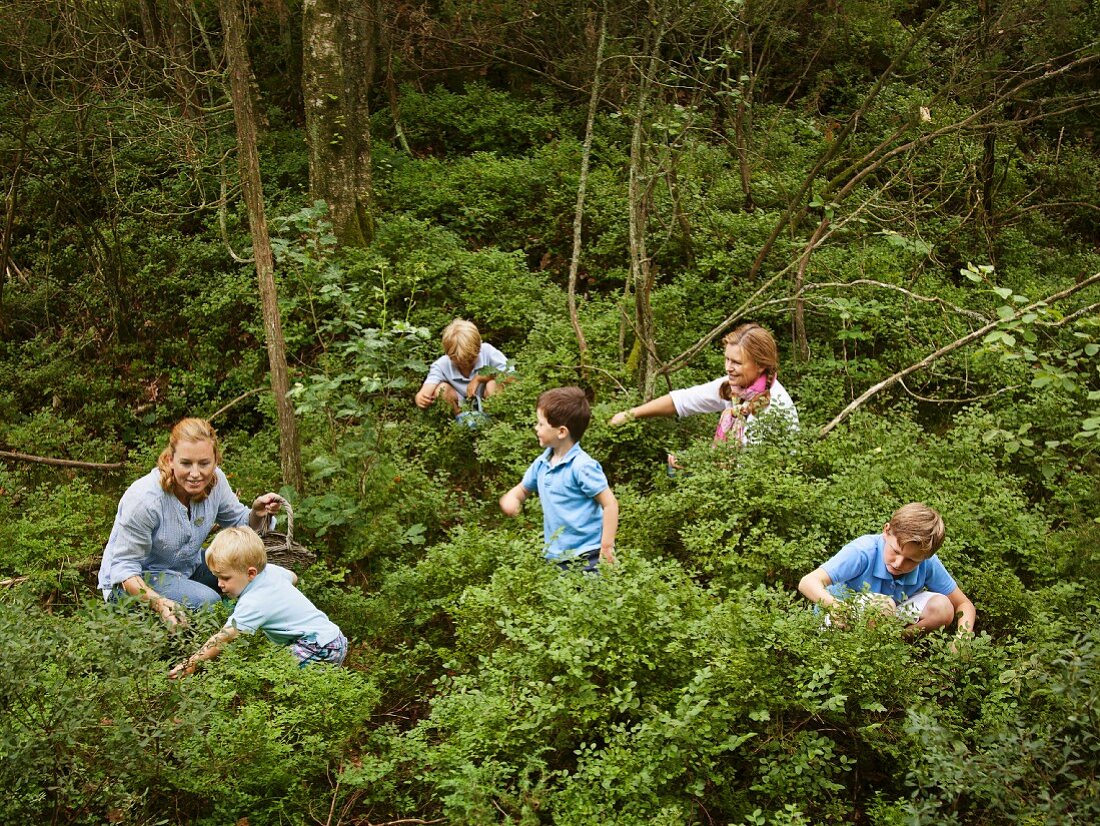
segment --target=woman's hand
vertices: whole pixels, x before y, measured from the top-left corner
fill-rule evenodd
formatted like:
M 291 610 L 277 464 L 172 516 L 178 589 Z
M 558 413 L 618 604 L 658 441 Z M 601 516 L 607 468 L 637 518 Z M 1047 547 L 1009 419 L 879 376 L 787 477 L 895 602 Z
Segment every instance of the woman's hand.
M 612 426 L 619 426 L 634 420 L 635 416 L 634 412 L 631 410 L 617 412 L 610 420 L 609 423 Z
M 251 508 L 253 516 L 257 519 L 262 519 L 276 514 L 281 510 L 283 501 L 282 497 L 278 494 L 269 492 L 257 497 L 252 504 Z
M 161 596 L 157 596 L 150 601 L 151 607 L 169 627 L 183 626 L 187 626 L 187 618 L 177 611 L 178 605 L 172 600 L 166 597 Z

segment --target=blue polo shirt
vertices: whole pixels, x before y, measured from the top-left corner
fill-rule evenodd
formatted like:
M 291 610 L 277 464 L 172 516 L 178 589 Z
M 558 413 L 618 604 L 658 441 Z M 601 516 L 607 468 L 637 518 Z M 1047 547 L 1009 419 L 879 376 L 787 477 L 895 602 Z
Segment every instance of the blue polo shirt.
M 549 447 L 530 465 L 522 480 L 523 487 L 530 492 L 537 492 L 543 509 L 544 521 L 545 558 L 552 561 L 570 558 L 601 547 L 603 510 L 594 498 L 610 487 L 600 464 L 577 444 L 573 445 L 558 464 L 551 468 L 550 459 L 553 450 Z
M 833 583 L 827 589 L 835 598 L 843 600 L 849 591 L 860 592 L 868 585 L 870 593 L 888 595 L 899 605 L 924 590 L 946 595 L 951 593 L 958 587 L 936 555 L 922 562 L 911 572 L 895 577 L 887 570 L 883 555 L 885 540 L 881 533 L 862 536 L 845 545 L 839 552 L 821 566 L 828 574 Z

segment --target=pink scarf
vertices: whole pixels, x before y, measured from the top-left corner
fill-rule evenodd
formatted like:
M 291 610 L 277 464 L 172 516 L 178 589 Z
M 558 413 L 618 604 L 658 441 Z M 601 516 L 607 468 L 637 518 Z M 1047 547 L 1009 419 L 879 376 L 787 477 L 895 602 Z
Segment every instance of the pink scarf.
M 770 402 L 770 398 L 762 400 L 763 405 L 753 403 L 756 398 L 768 392 L 773 379 L 769 379 L 765 373 L 761 373 L 755 381 L 748 387 L 740 389 L 737 393 L 737 398 L 742 402 L 724 410 L 720 418 L 714 437 L 714 443 L 726 442 L 732 433 L 738 442 L 742 445 L 746 443 L 745 432 L 745 424 L 748 417 L 766 406 Z

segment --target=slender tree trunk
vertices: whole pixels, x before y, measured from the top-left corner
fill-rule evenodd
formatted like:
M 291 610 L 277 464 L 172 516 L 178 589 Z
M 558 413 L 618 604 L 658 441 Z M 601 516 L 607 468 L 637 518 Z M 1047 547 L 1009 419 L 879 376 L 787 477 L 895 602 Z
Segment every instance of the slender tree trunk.
M 635 311 L 635 345 L 629 361 L 636 361 L 637 375 L 637 386 L 645 399 L 651 399 L 654 393 L 658 363 L 656 356 L 655 327 L 651 302 L 654 274 L 648 253 L 646 240 L 651 188 L 648 181 L 648 154 L 645 138 L 645 123 L 649 101 L 649 92 L 657 70 L 659 50 L 664 34 L 662 25 L 653 35 L 638 88 L 634 126 L 632 131 L 628 188 L 630 276 L 633 283 Z M 651 2 L 650 19 L 656 21 L 656 10 Z
M 411 156 L 413 154 L 403 128 L 399 104 L 398 89 L 393 68 L 393 45 L 384 14 L 382 0 L 374 0 L 375 16 L 377 26 L 379 53 L 379 61 L 383 66 L 383 73 L 388 105 L 393 123 L 395 134 L 402 151 Z
M 991 264 L 996 264 L 994 239 L 996 232 L 993 203 L 995 191 L 996 157 L 996 146 L 997 132 L 994 126 L 984 126 L 983 131 L 983 157 L 978 169 L 980 208 L 979 214 L 986 232 Z M 983 75 L 992 60 L 991 51 L 991 7 L 993 0 L 979 0 L 978 9 L 980 17 L 978 36 L 978 42 Z M 986 105 L 995 98 L 995 93 L 989 80 L 983 79 L 980 86 L 980 100 L 978 105 Z M 996 120 L 997 112 L 990 112 L 989 119 Z
M 202 115 L 198 86 L 194 73 L 193 51 L 190 44 L 191 34 L 190 22 L 186 11 L 181 4 L 184 0 L 167 0 L 165 8 L 164 37 L 166 48 L 171 64 L 171 72 L 183 118 L 188 119 L 201 119 Z
M 256 264 L 273 393 L 275 398 L 280 439 L 280 462 L 284 482 L 299 491 L 304 487 L 294 412 L 287 394 L 289 388 L 288 369 L 274 274 L 274 261 L 266 221 L 261 182 L 255 107 L 252 99 L 249 81 L 251 73 L 246 44 L 244 15 L 241 0 L 219 0 L 219 9 L 225 41 L 225 51 L 228 64 L 230 88 L 238 139 L 238 156 L 244 196 L 247 205 Z
M 793 334 L 797 359 L 804 363 L 809 361 L 810 355 L 808 340 L 805 325 L 805 302 L 803 294 L 803 287 L 810 258 L 831 222 L 826 216 L 821 220 L 810 239 L 805 246 L 797 267 L 794 285 L 795 304 L 793 316 Z
M 573 227 L 573 243 L 568 282 L 568 305 L 570 320 L 577 339 L 581 366 L 585 365 L 587 346 L 583 330 L 580 324 L 576 303 L 576 289 L 582 246 L 582 225 L 595 117 L 599 99 L 599 77 L 606 37 L 606 14 L 601 12 L 601 20 L 592 76 L 592 86 L 587 116 L 585 135 L 582 148 L 582 154 Z
M 0 240 L 0 330 L 6 329 L 6 325 L 3 310 L 4 288 L 9 267 L 12 235 L 14 227 L 19 181 L 22 171 L 22 162 L 29 120 L 24 122 L 18 150 L 15 157 L 11 183 L 7 197 L 2 240 Z
M 646 174 L 646 156 L 643 134 L 644 104 L 636 115 L 631 144 L 629 179 L 628 185 L 630 276 L 633 283 L 635 311 L 635 341 L 631 361 L 636 364 L 638 389 L 648 401 L 656 384 L 653 373 L 657 362 L 652 356 L 654 345 L 654 324 L 651 302 L 653 275 L 646 242 L 646 229 L 648 221 Z M 642 104 L 644 92 L 639 95 Z
M 373 197 L 368 94 L 375 72 L 380 4 L 356 2 L 352 0 L 306 0 L 303 4 L 303 83 L 312 198 L 328 202 L 334 233 L 341 243 L 350 246 L 366 246 L 373 234 Z
M 751 213 L 754 208 L 752 189 L 751 166 L 749 162 L 749 154 L 753 139 L 753 121 L 752 98 L 755 79 L 751 76 L 748 82 L 740 84 L 740 93 L 734 119 L 735 147 L 738 160 L 739 174 L 744 198 L 742 207 L 746 213 Z M 740 45 L 744 55 L 743 60 L 749 71 L 755 71 L 754 59 L 752 47 L 753 41 L 747 30 L 742 33 Z

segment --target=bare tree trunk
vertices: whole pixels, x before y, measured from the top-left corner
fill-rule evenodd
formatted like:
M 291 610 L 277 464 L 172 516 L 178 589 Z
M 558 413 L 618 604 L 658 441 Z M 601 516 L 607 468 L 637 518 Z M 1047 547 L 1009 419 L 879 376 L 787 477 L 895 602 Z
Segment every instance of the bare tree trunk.
M 997 131 L 993 125 L 983 127 L 983 155 L 978 171 L 980 190 L 978 196 L 980 200 L 979 215 L 986 234 L 987 247 L 991 263 L 996 264 L 996 245 L 994 241 L 996 230 L 993 205 L 995 189 Z M 994 0 L 979 0 L 978 5 L 979 16 L 978 45 L 982 64 L 983 74 L 987 64 L 991 59 L 991 5 Z M 985 105 L 997 96 L 987 76 L 980 83 L 980 105 Z M 992 110 L 989 114 L 990 120 L 997 120 L 997 112 Z
M 9 267 L 11 244 L 11 237 L 13 233 L 19 182 L 22 171 L 24 150 L 27 131 L 29 127 L 29 120 L 25 120 L 23 126 L 19 147 L 16 153 L 12 175 L 12 179 L 7 198 L 3 235 L 0 245 L 0 331 L 6 328 L 3 309 L 4 287 Z
M 798 360 L 804 363 L 809 361 L 810 356 L 808 340 L 805 325 L 805 302 L 803 294 L 803 286 L 810 258 L 828 227 L 830 223 L 829 217 L 824 217 L 819 224 L 804 248 L 803 253 L 799 260 L 794 284 L 795 304 L 793 318 L 793 334 L 796 352 Z
M 396 137 L 403 152 L 411 156 L 413 153 L 403 129 L 398 98 L 398 91 L 393 68 L 393 44 L 385 19 L 382 0 L 374 0 L 375 16 L 377 26 L 378 40 L 379 60 L 383 65 L 383 74 L 387 100 Z
M 238 139 L 238 156 L 244 196 L 247 205 L 256 264 L 273 393 L 275 398 L 280 439 L 280 462 L 284 482 L 300 492 L 303 486 L 301 462 L 293 408 L 287 394 L 289 387 L 286 353 L 274 276 L 274 261 L 266 222 L 257 145 L 256 112 L 250 92 L 250 63 L 247 51 L 242 0 L 219 0 L 219 11 L 224 32 L 226 57 L 228 63 L 230 88 Z
M 744 198 L 742 207 L 747 214 L 754 210 L 754 200 L 752 194 L 752 181 L 749 154 L 753 138 L 753 123 L 752 100 L 755 78 L 753 75 L 747 83 L 741 85 L 734 122 L 735 136 L 735 147 L 738 160 L 739 174 Z M 755 70 L 752 37 L 745 31 L 742 35 L 741 40 L 745 63 L 755 75 Z
M 584 368 L 587 347 L 585 337 L 579 321 L 576 303 L 576 289 L 582 246 L 582 226 L 588 174 L 595 117 L 599 99 L 599 76 L 606 37 L 606 15 L 601 13 L 601 22 L 593 69 L 591 92 L 587 116 L 573 227 L 573 243 L 568 282 L 568 307 L 570 318 L 578 343 L 580 362 Z
M 630 360 L 637 362 L 637 385 L 645 400 L 652 398 L 656 384 L 656 372 L 658 365 L 656 354 L 655 329 L 651 300 L 654 277 L 646 243 L 646 235 L 649 212 L 648 208 L 650 188 L 647 179 L 648 162 L 644 123 L 649 101 L 649 90 L 656 74 L 659 50 L 665 32 L 662 26 L 654 35 L 646 59 L 646 68 L 642 73 L 639 83 L 635 118 L 631 142 L 628 190 L 630 276 L 633 283 L 635 304 L 635 344 Z M 656 20 L 652 2 L 650 20 Z
M 366 246 L 373 234 L 373 195 L 368 94 L 375 72 L 380 4 L 356 2 L 352 0 L 306 0 L 303 4 L 303 83 L 312 198 L 328 202 L 334 233 L 341 243 L 350 246 Z
M 181 114 L 186 119 L 201 119 L 202 115 L 198 86 L 194 73 L 193 49 L 190 44 L 191 35 L 190 22 L 186 11 L 181 4 L 184 0 L 167 0 L 163 30 L 167 53 L 171 62 L 171 72 L 181 107 Z

